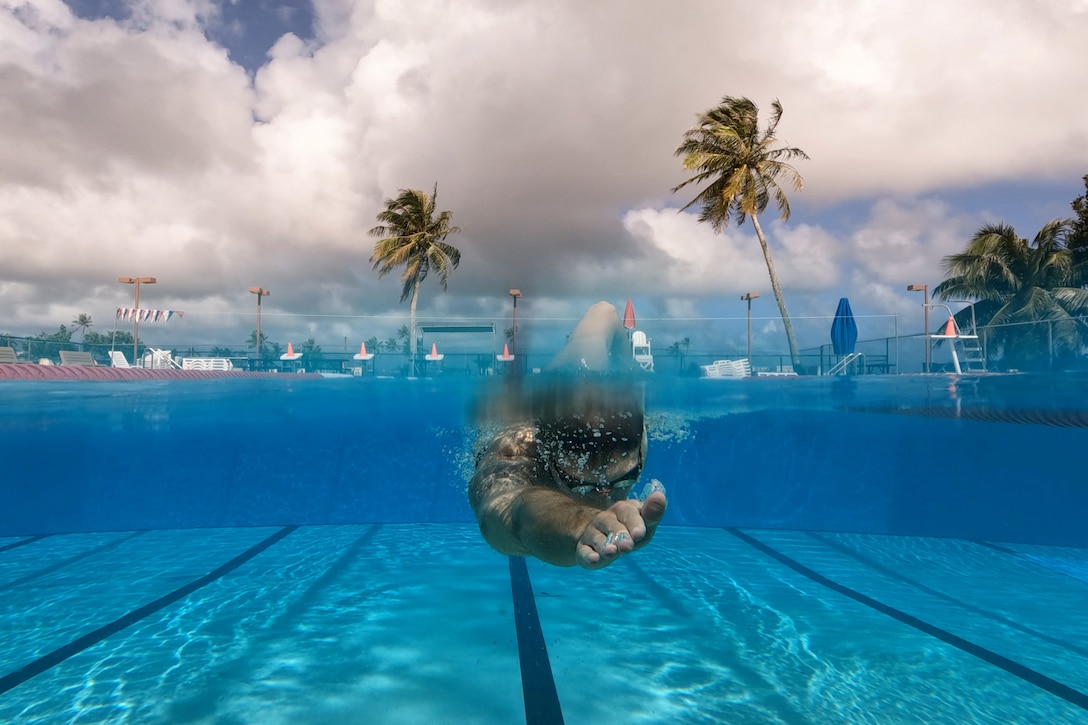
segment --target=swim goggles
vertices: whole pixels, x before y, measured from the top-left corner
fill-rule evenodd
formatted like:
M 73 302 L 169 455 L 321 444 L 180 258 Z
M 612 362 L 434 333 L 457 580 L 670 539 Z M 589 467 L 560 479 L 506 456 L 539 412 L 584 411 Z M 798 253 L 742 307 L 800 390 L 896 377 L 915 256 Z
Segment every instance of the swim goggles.
M 548 467 L 557 483 L 564 485 L 573 492 L 579 495 L 589 495 L 593 494 L 606 495 L 610 494 L 616 489 L 625 490 L 630 489 L 639 478 L 643 469 L 644 461 L 643 447 L 640 445 L 637 452 L 637 464 L 621 476 L 615 479 L 595 481 L 572 475 L 568 472 L 559 468 L 554 461 L 550 461 Z

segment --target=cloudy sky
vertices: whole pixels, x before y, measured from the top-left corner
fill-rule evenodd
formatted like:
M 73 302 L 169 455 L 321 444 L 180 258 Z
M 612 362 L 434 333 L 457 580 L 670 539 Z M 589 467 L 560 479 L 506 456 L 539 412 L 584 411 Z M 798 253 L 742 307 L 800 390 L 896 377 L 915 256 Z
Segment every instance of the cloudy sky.
M 185 318 L 141 327 L 141 338 L 153 344 L 243 343 L 255 325 L 253 285 L 268 288 L 262 328 L 272 341 L 313 339 L 329 348 L 391 333 L 407 319 L 395 277 L 378 280 L 369 263 L 375 214 L 400 187 L 439 188 L 439 207 L 453 211 L 463 260 L 444 294 L 435 279 L 423 286 L 419 313 L 436 321 L 509 321 L 509 288 L 521 288 L 520 329 L 566 326 L 590 301 L 634 299 L 640 325 L 661 348 L 686 335 L 696 348 L 743 344 L 745 309 L 739 295 L 756 290 L 756 349 L 785 349 L 762 257 L 750 225 L 716 235 L 679 209 L 691 196 L 669 192 L 685 176 L 674 151 L 696 114 L 728 95 L 751 97 L 765 113 L 777 97 L 786 109 L 778 137 L 812 157 L 798 164 L 806 188 L 792 197 L 793 218 L 764 222 L 802 348 L 824 344 L 838 297 L 849 296 L 865 337 L 921 330 L 920 298 L 906 284 L 941 282 L 940 258 L 959 249 L 982 223 L 1005 220 L 1029 238 L 1049 219 L 1067 216 L 1088 172 L 1088 0 L 687 1 L 573 0 L 236 0 L 0 0 L 0 332 L 35 335 L 88 312 L 100 332 L 114 328 L 115 308 L 132 304 L 132 286 L 117 283 L 117 276 L 155 276 L 159 283 L 141 289 L 141 306 L 185 311 Z

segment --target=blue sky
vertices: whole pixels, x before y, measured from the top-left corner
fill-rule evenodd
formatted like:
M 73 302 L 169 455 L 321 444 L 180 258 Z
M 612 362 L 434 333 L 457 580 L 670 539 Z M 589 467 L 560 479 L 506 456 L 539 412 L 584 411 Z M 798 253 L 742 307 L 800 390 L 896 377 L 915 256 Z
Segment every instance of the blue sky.
M 254 73 L 268 61 L 268 52 L 278 39 L 289 32 L 305 40 L 313 40 L 313 4 L 305 0 L 276 1 L 256 0 L 241 1 L 215 3 L 208 6 L 211 11 L 204 22 L 204 30 L 209 40 L 227 49 L 232 61 Z M 134 19 L 134 3 L 123 0 L 68 0 L 66 4 L 74 15 L 87 20 L 108 19 L 123 23 Z
M 142 305 L 187 311 L 183 320 L 140 331 L 148 342 L 240 344 L 254 327 L 251 285 L 268 287 L 263 328 L 273 341 L 387 337 L 407 318 L 395 278 L 378 281 L 368 262 L 374 240 L 365 235 L 383 201 L 404 187 L 439 188 L 440 207 L 453 210 L 464 260 L 444 293 L 433 280 L 424 285 L 419 314 L 440 321 L 505 319 L 511 286 L 523 289 L 518 318 L 543 338 L 560 333 L 592 301 L 634 299 L 641 325 L 660 348 L 684 336 L 705 349 L 735 349 L 744 343 L 744 291 L 756 290 L 756 349 L 786 348 L 764 265 L 750 225 L 715 235 L 678 210 L 690 197 L 668 191 L 685 177 L 673 152 L 695 115 L 727 95 L 749 96 L 766 112 L 775 97 L 785 106 L 778 137 L 809 152 L 789 223 L 763 219 L 802 348 L 823 344 L 839 296 L 849 296 L 865 338 L 920 328 L 919 301 L 906 284 L 941 282 L 940 258 L 959 250 L 982 223 L 1007 220 L 1029 239 L 1050 218 L 1066 216 L 1088 170 L 1088 119 L 1078 98 L 1088 79 L 1082 46 L 1088 31 L 1086 0 L 965 0 L 959 3 L 803 4 L 772 0 L 756 9 L 709 0 L 646 3 L 506 0 L 215 2 L 211 0 L 0 0 L 0 133 L 9 141 L 0 152 L 0 332 L 33 334 L 89 312 L 100 331 L 113 327 L 113 310 L 133 301 L 117 276 L 154 275 L 160 282 L 143 293 Z

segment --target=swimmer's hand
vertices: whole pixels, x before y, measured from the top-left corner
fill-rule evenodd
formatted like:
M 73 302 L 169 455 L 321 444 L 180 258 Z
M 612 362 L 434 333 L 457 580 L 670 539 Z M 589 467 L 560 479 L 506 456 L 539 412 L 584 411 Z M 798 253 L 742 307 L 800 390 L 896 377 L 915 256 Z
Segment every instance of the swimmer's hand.
M 667 506 L 666 494 L 656 490 L 643 501 L 632 499 L 620 501 L 600 512 L 592 519 L 580 536 L 576 549 L 576 562 L 586 569 L 598 569 L 609 565 L 622 555 L 627 554 L 648 544 L 664 514 Z

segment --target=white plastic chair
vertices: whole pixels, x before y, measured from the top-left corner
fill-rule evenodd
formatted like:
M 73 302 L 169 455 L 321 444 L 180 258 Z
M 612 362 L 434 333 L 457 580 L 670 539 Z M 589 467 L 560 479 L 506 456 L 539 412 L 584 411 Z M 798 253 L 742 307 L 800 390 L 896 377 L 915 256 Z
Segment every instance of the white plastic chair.
M 654 368 L 654 362 L 649 341 L 643 331 L 634 331 L 631 337 L 633 358 L 640 366 L 644 370 L 648 372 L 652 372 Z

